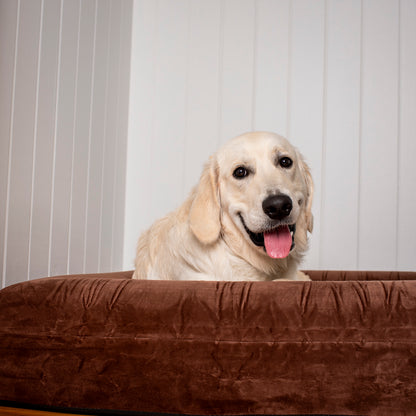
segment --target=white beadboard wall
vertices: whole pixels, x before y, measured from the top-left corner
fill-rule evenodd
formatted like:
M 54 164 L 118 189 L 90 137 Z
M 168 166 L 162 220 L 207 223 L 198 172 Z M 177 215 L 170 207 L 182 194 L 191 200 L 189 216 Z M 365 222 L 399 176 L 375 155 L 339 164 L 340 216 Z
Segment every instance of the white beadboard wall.
M 0 0 L 0 282 L 3 287 L 22 280 L 60 274 L 132 269 L 137 236 L 157 218 L 177 207 L 197 182 L 204 162 L 220 145 L 233 136 L 249 130 L 273 130 L 286 136 L 302 151 L 311 166 L 316 184 L 314 209 L 315 227 L 304 268 L 396 270 L 416 270 L 416 77 L 416 0 Z
M 124 268 L 132 268 L 137 236 L 156 219 L 178 206 L 198 179 L 203 163 L 216 148 L 230 138 L 247 130 L 271 130 L 287 136 L 302 152 L 311 166 L 316 185 L 314 208 L 315 227 L 304 268 L 395 270 L 416 270 L 416 58 L 416 0 L 135 0 L 134 4 L 125 226 L 124 243 Z
M 0 0 L 0 283 L 4 286 L 28 279 L 61 274 L 120 270 L 122 265 L 128 102 L 129 94 L 132 0 Z

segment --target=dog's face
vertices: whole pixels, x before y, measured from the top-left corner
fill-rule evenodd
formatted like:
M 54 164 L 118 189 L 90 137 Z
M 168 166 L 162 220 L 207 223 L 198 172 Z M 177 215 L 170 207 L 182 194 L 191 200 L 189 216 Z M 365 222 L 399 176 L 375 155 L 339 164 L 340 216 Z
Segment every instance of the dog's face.
M 283 137 L 270 133 L 259 132 L 245 134 L 230 141 L 212 158 L 205 172 L 205 184 L 208 188 L 204 187 L 204 174 L 201 180 L 198 192 L 203 188 L 205 212 L 200 212 L 205 223 L 205 228 L 209 228 L 209 218 L 217 218 L 212 224 L 210 238 L 204 240 L 208 243 L 223 230 L 225 219 L 233 226 L 227 228 L 226 232 L 238 233 L 252 249 L 272 258 L 286 258 L 296 245 L 295 233 L 301 231 L 305 236 L 307 228 L 311 232 L 312 226 L 311 204 L 313 188 L 309 170 L 298 151 Z
M 294 245 L 294 236 L 298 219 L 307 202 L 310 193 L 305 175 L 305 168 L 304 163 L 295 148 L 284 138 L 273 134 L 263 133 L 254 133 L 241 136 L 229 142 L 217 155 L 217 161 L 219 168 L 219 180 L 221 207 L 227 212 L 248 243 L 260 248 L 272 258 L 286 258 Z

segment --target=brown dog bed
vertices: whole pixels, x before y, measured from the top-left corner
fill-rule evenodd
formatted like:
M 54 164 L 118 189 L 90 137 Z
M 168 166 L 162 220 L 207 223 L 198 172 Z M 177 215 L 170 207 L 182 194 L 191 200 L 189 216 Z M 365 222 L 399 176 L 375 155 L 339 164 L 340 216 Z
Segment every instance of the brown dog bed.
M 416 272 L 334 272 L 308 271 L 314 282 L 196 282 L 131 280 L 131 272 L 46 278 L 22 283 L 3 289 L 0 293 L 0 405 L 86 412 L 112 414 L 160 413 L 200 415 L 261 415 L 288 414 L 381 415 L 416 415 Z

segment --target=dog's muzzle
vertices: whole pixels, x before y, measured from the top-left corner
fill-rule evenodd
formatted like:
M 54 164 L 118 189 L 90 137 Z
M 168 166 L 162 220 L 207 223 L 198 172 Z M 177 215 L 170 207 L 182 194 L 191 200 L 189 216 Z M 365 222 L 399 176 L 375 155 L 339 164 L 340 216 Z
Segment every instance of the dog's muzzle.
M 296 230 L 296 224 L 284 225 L 280 225 L 270 230 L 265 230 L 264 232 L 256 233 L 252 232 L 246 225 L 241 213 L 238 214 L 245 230 L 254 244 L 259 247 L 263 247 L 269 256 L 273 258 L 286 258 L 290 251 L 292 251 L 295 246 L 294 238 Z

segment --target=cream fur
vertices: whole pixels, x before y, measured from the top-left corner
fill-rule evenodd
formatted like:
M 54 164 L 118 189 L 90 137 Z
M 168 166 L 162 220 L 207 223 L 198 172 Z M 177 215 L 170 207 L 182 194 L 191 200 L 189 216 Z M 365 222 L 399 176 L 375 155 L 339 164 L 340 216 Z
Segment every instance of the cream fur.
M 283 280 L 308 280 L 307 276 L 297 269 L 308 245 L 307 231 L 312 232 L 313 220 L 311 209 L 313 193 L 313 184 L 310 171 L 299 152 L 283 137 L 268 132 L 255 132 L 245 134 L 231 140 L 210 158 L 203 171 L 199 182 L 185 202 L 175 211 L 154 223 L 139 239 L 136 253 L 134 279 L 250 281 Z M 271 259 L 263 249 L 253 244 L 244 228 L 239 215 L 243 217 L 246 224 L 253 232 L 263 231 L 268 219 L 262 209 L 262 202 L 269 194 L 286 193 L 293 200 L 293 209 L 287 220 L 296 224 L 295 247 L 285 259 Z M 248 167 L 251 173 L 247 178 L 240 180 L 234 178 L 232 173 L 239 165 Z M 294 161 L 291 169 L 284 169 L 276 164 L 276 159 L 283 156 L 289 157 Z

